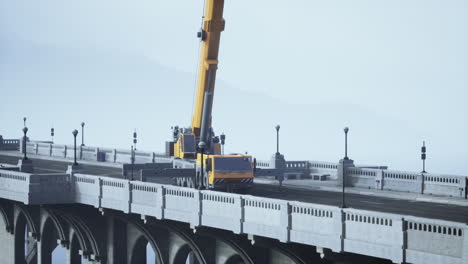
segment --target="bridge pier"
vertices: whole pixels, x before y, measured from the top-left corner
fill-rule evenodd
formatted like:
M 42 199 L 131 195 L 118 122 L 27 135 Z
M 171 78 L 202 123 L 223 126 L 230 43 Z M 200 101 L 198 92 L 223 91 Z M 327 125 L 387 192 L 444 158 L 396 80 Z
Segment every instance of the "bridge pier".
M 15 251 L 15 238 L 13 234 L 11 232 L 7 230 L 7 225 L 4 220 L 0 216 L 0 257 L 0 264 L 7 264 L 14 263 L 15 257 L 14 253 Z

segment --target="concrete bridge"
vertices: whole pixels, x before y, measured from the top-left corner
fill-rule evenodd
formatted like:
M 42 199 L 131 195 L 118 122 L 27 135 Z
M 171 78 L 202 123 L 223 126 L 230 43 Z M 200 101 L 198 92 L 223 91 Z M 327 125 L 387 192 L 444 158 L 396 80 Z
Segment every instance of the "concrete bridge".
M 92 263 L 142 263 L 146 256 L 144 250 L 147 243 L 154 249 L 157 263 L 183 263 L 188 259 L 194 263 L 417 263 L 468 264 L 468 220 L 466 207 L 454 208 L 461 214 L 448 216 L 446 211 L 428 218 L 414 215 L 426 215 L 427 208 L 415 209 L 414 214 L 390 213 L 383 207 L 379 210 L 367 210 L 355 208 L 347 208 L 291 199 L 287 194 L 275 198 L 210 191 L 203 191 L 163 184 L 135 181 L 108 176 L 86 174 L 76 168 L 71 168 L 65 173 L 30 173 L 7 170 L 0 170 L 0 190 L 2 222 L 0 219 L 3 263 L 50 263 L 50 254 L 58 243 L 67 249 L 69 263 L 79 263 L 82 256 Z M 29 242 L 25 250 L 25 240 Z

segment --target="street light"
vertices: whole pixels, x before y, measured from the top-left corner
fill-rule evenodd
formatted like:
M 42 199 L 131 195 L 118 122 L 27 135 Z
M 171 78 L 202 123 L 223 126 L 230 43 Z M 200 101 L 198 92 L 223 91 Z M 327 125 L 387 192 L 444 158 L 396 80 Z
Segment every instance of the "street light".
M 349 159 L 347 155 L 347 135 L 349 131 L 349 128 L 347 127 L 344 128 L 345 138 L 345 156 L 342 163 L 342 204 L 341 208 L 346 208 L 345 199 L 345 193 L 346 169 L 346 161 L 350 160 Z
M 221 143 L 222 149 L 222 155 L 224 155 L 224 148 L 226 136 L 223 132 L 220 136 Z
M 347 127 L 344 128 L 345 136 L 345 155 L 344 159 L 347 160 L 349 159 L 347 153 L 347 137 L 349 130 L 349 128 Z
M 425 140 L 424 142 L 423 140 L 423 146 L 421 148 L 421 157 L 423 165 L 423 168 L 422 173 L 426 173 L 425 168 L 426 152 Z
M 28 160 L 27 156 L 26 145 L 27 136 L 28 128 L 25 126 L 22 131 L 23 131 L 24 135 L 23 140 L 23 160 Z
M 204 159 L 203 161 L 204 150 L 206 146 L 206 143 L 202 141 L 198 143 L 198 145 L 200 149 L 201 155 L 201 171 L 199 175 L 198 183 L 198 187 L 199 191 L 201 188 L 201 184 L 203 179 L 204 173 L 204 165 L 203 167 Z
M 76 148 L 77 150 L 76 141 L 76 137 L 78 134 L 78 130 L 74 129 L 72 132 L 72 133 L 74 137 L 74 161 L 73 165 L 75 166 L 78 165 L 76 155 Z
M 26 122 L 27 118 L 25 117 L 23 117 L 24 128 L 25 126 L 26 128 Z
M 279 135 L 280 125 L 278 125 L 275 127 L 277 134 L 277 152 L 275 153 L 279 154 Z
M 83 122 L 81 123 L 82 133 L 82 142 L 81 146 L 85 146 L 84 143 L 84 129 L 85 123 Z
M 54 128 L 51 128 L 51 132 L 52 144 L 54 141 Z
M 131 147 L 131 179 L 133 182 L 134 176 L 134 171 L 135 155 L 135 150 L 132 144 Z
M 136 128 L 133 134 L 133 140 L 134 146 L 134 150 L 136 150 L 137 136 Z

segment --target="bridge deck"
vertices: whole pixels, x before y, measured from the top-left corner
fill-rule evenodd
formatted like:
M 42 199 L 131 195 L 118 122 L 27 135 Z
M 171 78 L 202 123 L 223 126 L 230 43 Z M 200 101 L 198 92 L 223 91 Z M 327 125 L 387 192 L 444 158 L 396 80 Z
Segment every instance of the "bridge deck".
M 357 194 L 346 193 L 346 202 L 348 207 L 379 212 L 393 213 L 407 215 L 459 222 L 462 223 L 468 223 L 468 208 L 462 206 L 416 201 L 409 201 L 401 199 L 395 199 Z M 255 184 L 249 194 L 256 196 L 271 198 L 336 206 L 341 205 L 341 194 L 334 192 L 296 187 L 283 187 L 281 192 L 276 185 L 260 184 Z M 65 172 L 70 162 L 36 159 L 32 159 L 36 173 L 47 173 L 56 172 L 61 173 Z M 83 165 L 83 173 L 88 174 L 118 178 L 123 178 L 121 169 L 113 167 L 90 165 Z M 0 155 L 0 163 L 17 164 L 18 157 L 4 155 Z M 156 183 L 169 184 L 172 182 L 170 178 L 160 178 Z

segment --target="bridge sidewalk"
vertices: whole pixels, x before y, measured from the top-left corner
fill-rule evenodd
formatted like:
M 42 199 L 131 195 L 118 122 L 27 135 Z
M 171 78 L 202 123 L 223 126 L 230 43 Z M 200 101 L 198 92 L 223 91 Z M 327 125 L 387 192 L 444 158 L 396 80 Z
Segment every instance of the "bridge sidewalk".
M 453 205 L 464 206 L 468 207 L 468 200 L 456 197 L 446 197 L 433 195 L 402 192 L 382 190 L 351 187 L 345 187 L 345 193 L 350 193 L 371 196 L 375 196 L 403 200 L 425 202 L 446 204 Z M 300 180 L 286 180 L 281 184 L 284 186 L 314 190 L 318 190 L 342 193 L 342 187 L 337 185 L 337 181 L 330 180 L 328 181 Z M 268 184 L 279 185 L 278 180 L 256 178 L 254 183 L 261 184 Z

